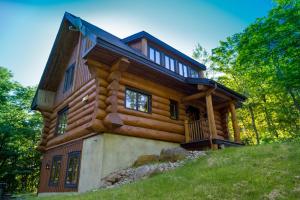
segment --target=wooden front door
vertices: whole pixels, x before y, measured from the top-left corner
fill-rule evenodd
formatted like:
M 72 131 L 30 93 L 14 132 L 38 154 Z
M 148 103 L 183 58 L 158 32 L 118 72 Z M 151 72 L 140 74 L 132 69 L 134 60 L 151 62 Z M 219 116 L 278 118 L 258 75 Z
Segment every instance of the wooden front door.
M 186 110 L 186 114 L 187 116 L 189 121 L 193 121 L 200 120 L 200 113 L 198 108 L 192 106 L 188 106 Z

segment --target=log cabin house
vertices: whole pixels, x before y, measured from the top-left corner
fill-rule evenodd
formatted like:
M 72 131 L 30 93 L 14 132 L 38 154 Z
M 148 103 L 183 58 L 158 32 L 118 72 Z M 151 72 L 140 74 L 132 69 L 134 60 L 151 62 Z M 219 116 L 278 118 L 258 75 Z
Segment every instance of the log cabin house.
M 211 148 L 215 149 L 223 145 L 241 146 L 239 129 L 235 109 L 240 106 L 245 97 L 230 89 L 214 81 L 204 77 L 205 66 L 144 31 L 135 34 L 123 39 L 117 37 L 69 13 L 65 13 L 35 96 L 32 105 L 32 109 L 40 111 L 44 120 L 44 127 L 38 149 L 43 153 L 39 188 L 38 192 L 42 195 L 64 192 L 83 192 L 101 186 L 101 178 L 116 170 L 130 166 L 140 154 L 159 154 L 162 148 L 181 146 L 188 149 Z M 229 112 L 231 116 L 233 133 L 231 138 L 228 127 Z

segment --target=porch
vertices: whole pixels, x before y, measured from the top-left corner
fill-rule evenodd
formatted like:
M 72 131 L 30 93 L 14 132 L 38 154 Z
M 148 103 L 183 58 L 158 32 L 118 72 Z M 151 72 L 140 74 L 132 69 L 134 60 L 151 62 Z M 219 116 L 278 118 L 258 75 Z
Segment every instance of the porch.
M 228 146 L 243 146 L 240 140 L 240 130 L 237 119 L 236 112 L 236 108 L 241 105 L 241 101 L 245 100 L 245 98 L 239 98 L 240 96 L 230 93 L 229 88 L 221 88 L 219 83 L 214 82 L 214 84 L 209 85 L 197 84 L 197 92 L 183 98 L 182 101 L 186 106 L 186 113 L 187 117 L 184 124 L 185 128 L 185 143 L 181 143 L 181 147 L 191 150 L 203 149 L 208 148 L 216 149 Z M 230 115 L 233 134 L 230 134 L 229 129 L 229 115 Z

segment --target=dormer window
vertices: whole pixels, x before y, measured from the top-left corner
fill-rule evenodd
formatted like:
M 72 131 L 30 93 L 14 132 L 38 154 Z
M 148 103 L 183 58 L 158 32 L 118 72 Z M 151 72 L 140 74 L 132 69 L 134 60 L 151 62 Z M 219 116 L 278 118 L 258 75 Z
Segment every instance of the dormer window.
M 174 59 L 169 57 L 170 56 L 165 56 L 165 67 L 170 70 L 174 72 L 175 70 L 175 60 Z
M 157 50 L 151 47 L 149 47 L 149 56 L 150 60 L 160 65 L 161 63 L 161 55 L 160 51 Z
M 185 77 L 189 76 L 188 75 L 187 70 L 187 66 L 181 63 L 178 63 L 179 70 L 179 74 Z
M 199 78 L 199 75 L 197 71 L 191 68 L 190 69 L 190 77 L 193 78 Z
M 187 65 L 179 61 L 173 57 L 172 57 L 165 52 L 163 52 L 159 51 L 151 46 L 149 46 L 148 49 L 148 57 L 149 59 L 157 64 L 162 66 L 171 71 L 175 72 L 184 77 L 199 78 L 199 76 L 198 71 Z

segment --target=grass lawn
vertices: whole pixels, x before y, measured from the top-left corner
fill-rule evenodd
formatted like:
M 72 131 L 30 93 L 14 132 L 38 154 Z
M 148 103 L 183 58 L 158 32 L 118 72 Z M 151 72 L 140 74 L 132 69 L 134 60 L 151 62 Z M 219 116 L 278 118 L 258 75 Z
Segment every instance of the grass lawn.
M 71 196 L 55 196 L 44 198 L 32 198 L 36 200 L 41 199 L 62 200 L 105 199 L 165 199 L 229 199 L 247 199 L 251 200 L 258 199 L 300 199 L 300 143 L 287 143 L 285 144 L 277 144 L 263 145 L 254 147 L 232 148 L 216 151 L 211 151 L 208 155 L 197 160 L 189 162 L 184 166 L 175 170 L 143 180 L 114 189 L 108 189 Z

